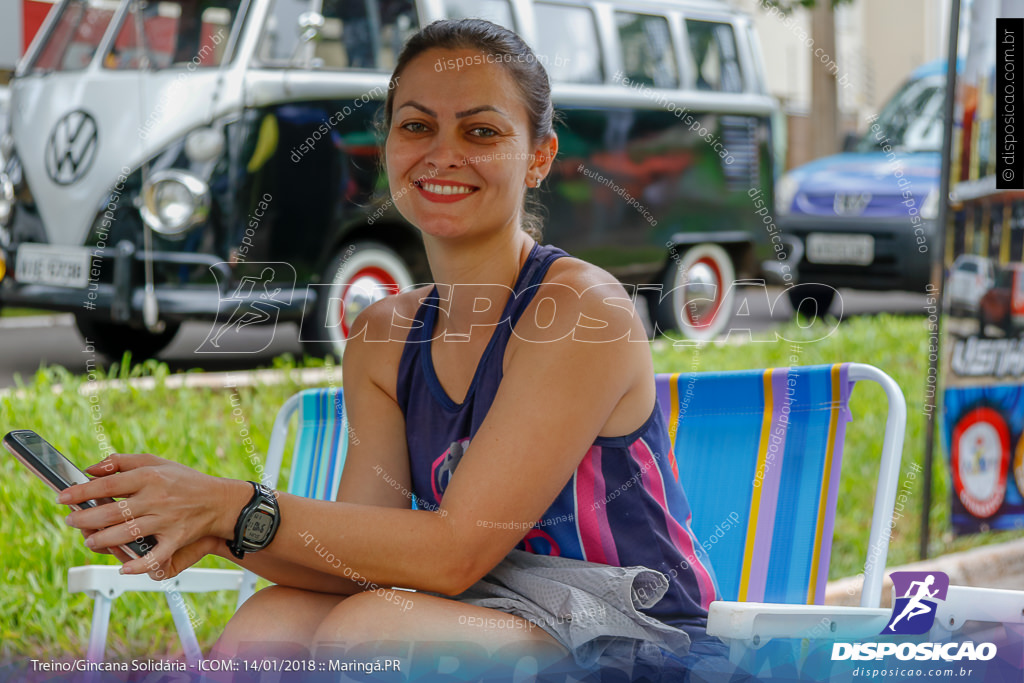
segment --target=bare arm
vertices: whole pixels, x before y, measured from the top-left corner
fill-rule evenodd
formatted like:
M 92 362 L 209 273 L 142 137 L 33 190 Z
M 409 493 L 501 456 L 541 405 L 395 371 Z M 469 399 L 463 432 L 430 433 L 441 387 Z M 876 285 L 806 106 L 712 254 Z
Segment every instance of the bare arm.
M 598 343 L 577 342 L 571 334 L 542 343 L 525 343 L 512 355 L 492 407 L 454 474 L 439 511 L 408 510 L 408 502 L 398 489 L 382 490 L 379 498 L 359 497 L 362 486 L 377 476 L 370 463 L 390 463 L 398 477 L 404 450 L 404 426 L 400 410 L 388 392 L 360 369 L 367 365 L 346 357 L 346 391 L 353 390 L 350 419 L 353 435 L 379 451 L 356 449 L 352 475 L 343 481 L 343 494 L 351 493 L 359 502 L 327 502 L 280 495 L 281 524 L 274 542 L 260 554 L 340 577 L 452 594 L 461 592 L 495 566 L 521 539 L 530 525 L 542 516 L 568 480 L 618 404 L 640 378 L 650 379 L 650 355 L 646 344 L 631 344 L 625 336 Z M 248 483 L 221 480 L 221 496 L 210 496 L 212 513 L 196 510 L 180 534 L 201 532 L 229 538 Z M 632 312 L 606 305 L 600 295 L 625 297 L 619 285 L 603 285 L 582 302 L 573 298 L 587 283 L 570 292 L 553 291 L 558 310 L 585 314 L 590 319 L 609 321 L 611 329 L 630 330 Z M 74 495 L 85 498 L 103 495 L 126 496 L 141 490 L 142 468 L 85 484 Z M 105 544 L 116 544 L 125 532 L 122 525 L 101 531 Z M 154 559 L 164 563 L 181 543 L 156 550 Z M 377 441 L 376 433 L 395 433 L 392 441 Z M 144 572 L 144 559 L 125 565 Z M 517 522 L 496 529 L 488 521 Z M 144 532 L 169 529 L 166 522 Z M 394 507 L 369 504 L 387 499 Z M 323 552 L 306 542 L 309 535 Z
M 350 430 L 346 461 L 337 499 L 369 506 L 410 508 L 410 500 L 401 492 L 411 489 L 403 420 L 389 408 L 390 397 L 376 385 L 379 375 L 387 376 L 389 364 L 380 352 L 373 358 L 370 353 L 388 351 L 379 344 L 366 348 L 361 333 L 372 316 L 360 316 L 353 327 L 353 338 L 346 353 L 343 367 L 345 375 L 344 394 L 349 423 L 373 425 L 373 429 Z M 181 548 L 170 561 L 159 568 L 171 577 L 208 554 L 220 556 L 275 583 L 324 593 L 351 594 L 374 587 L 365 577 L 349 578 L 337 575 L 333 566 L 318 555 L 319 564 L 311 567 L 295 562 L 291 557 L 263 552 L 249 553 L 241 561 L 231 554 L 223 537 L 207 536 Z M 231 524 L 252 493 L 251 486 L 242 482 L 213 478 L 220 488 L 218 496 L 231 501 L 224 506 L 224 521 Z M 115 473 L 119 469 L 105 460 L 89 469 L 91 474 L 101 476 Z M 306 548 L 316 552 L 331 536 L 316 540 L 302 529 L 302 539 Z M 133 513 L 131 524 L 138 524 L 139 504 L 129 501 L 123 509 Z M 375 312 L 378 318 L 390 320 L 390 307 L 386 303 Z M 115 547 L 111 551 L 124 563 L 131 560 Z M 94 529 L 83 528 L 86 539 L 98 532 Z M 153 564 L 145 568 L 154 574 Z M 73 520 L 79 526 L 87 521 Z

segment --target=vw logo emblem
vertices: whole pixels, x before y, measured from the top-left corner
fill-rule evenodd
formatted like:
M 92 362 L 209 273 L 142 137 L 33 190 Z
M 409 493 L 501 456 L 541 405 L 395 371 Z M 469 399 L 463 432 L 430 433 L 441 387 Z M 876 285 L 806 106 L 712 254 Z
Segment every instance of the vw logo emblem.
M 58 185 L 71 185 L 87 173 L 95 158 L 98 145 L 98 129 L 94 118 L 83 110 L 76 110 L 67 114 L 57 122 L 49 138 L 45 153 L 45 166 L 49 178 Z
M 834 210 L 837 215 L 846 216 L 857 216 L 863 213 L 870 202 L 872 197 L 871 193 L 847 194 L 836 193 L 834 200 Z

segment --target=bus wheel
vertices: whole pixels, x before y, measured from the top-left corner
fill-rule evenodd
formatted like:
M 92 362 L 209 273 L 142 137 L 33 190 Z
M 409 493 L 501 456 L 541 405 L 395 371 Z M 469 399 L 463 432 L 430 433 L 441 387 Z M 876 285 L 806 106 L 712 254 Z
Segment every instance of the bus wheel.
M 154 333 L 142 328 L 76 315 L 76 326 L 88 344 L 113 361 L 120 361 L 126 351 L 131 352 L 133 361 L 140 361 L 153 357 L 170 344 L 180 327 L 178 323 L 165 322 L 165 327 L 162 332 Z
M 656 309 L 656 321 L 661 331 L 678 330 L 688 339 L 701 341 L 713 339 L 725 329 L 731 320 L 735 295 L 733 284 L 735 273 L 731 259 L 724 249 L 715 244 L 700 244 L 689 249 L 676 261 L 671 264 L 664 278 L 662 295 Z
M 800 283 L 799 286 L 787 288 L 787 296 L 795 312 L 811 320 L 823 317 L 828 311 L 831 306 L 837 290 L 827 285 L 810 283 Z
M 412 277 L 404 261 L 391 249 L 377 242 L 361 241 L 345 246 L 332 260 L 325 271 L 322 282 L 329 285 L 319 287 L 314 319 L 304 324 L 303 338 L 310 341 L 303 343 L 308 353 L 317 356 L 331 354 L 340 359 L 351 327 L 359 313 L 374 302 L 397 293 L 412 284 Z

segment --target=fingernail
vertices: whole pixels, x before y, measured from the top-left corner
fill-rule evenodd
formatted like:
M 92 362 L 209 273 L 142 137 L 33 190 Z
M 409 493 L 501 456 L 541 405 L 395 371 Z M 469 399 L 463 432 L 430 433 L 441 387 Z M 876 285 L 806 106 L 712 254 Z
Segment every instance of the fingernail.
M 72 526 L 71 517 L 70 513 L 69 515 L 65 517 L 64 522 L 67 526 Z
M 57 497 L 57 502 L 60 503 L 64 503 L 69 499 L 69 495 L 65 492 L 61 492 Z
M 127 567 L 124 564 L 119 570 L 120 575 L 121 574 L 130 574 L 132 573 L 131 569 Z
M 84 540 L 84 542 L 87 547 L 91 549 L 95 546 L 94 538 L 90 537 Z

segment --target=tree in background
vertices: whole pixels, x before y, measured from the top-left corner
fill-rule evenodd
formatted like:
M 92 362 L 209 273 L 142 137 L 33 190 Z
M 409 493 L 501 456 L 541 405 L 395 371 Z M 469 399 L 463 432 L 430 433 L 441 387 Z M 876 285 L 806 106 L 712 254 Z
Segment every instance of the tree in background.
M 811 100 L 811 116 L 816 134 L 813 139 L 812 146 L 813 158 L 819 158 L 836 153 L 841 147 L 837 93 L 837 74 L 829 71 L 826 65 L 808 55 L 812 65 Z M 815 46 L 834 58 L 836 53 L 834 7 L 849 3 L 853 0 L 832 0 L 828 3 L 815 0 L 759 0 L 762 8 L 776 7 L 786 16 L 798 8 L 809 9 L 811 16 L 811 34 Z

